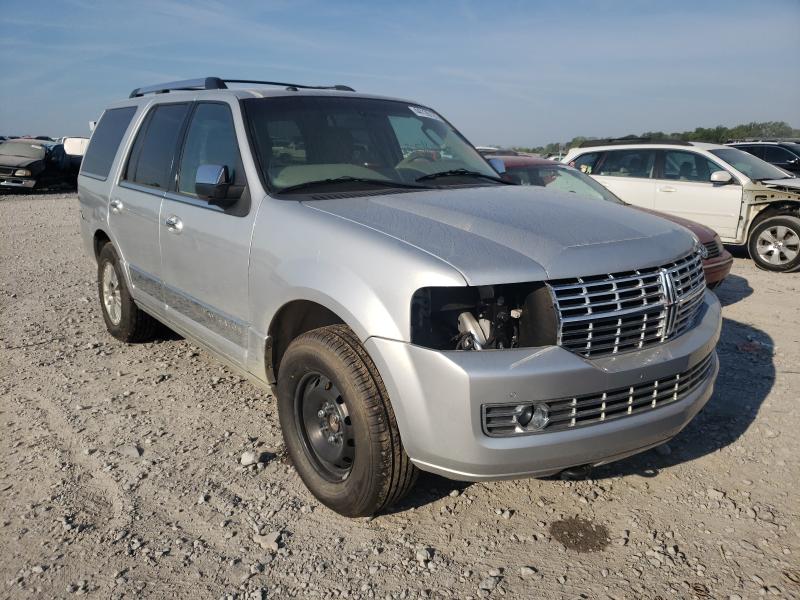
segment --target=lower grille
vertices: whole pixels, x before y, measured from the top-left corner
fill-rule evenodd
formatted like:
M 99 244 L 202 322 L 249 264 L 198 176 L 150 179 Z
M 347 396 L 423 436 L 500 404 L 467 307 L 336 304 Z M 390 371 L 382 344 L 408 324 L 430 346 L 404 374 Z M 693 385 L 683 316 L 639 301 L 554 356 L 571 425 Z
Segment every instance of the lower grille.
M 556 400 L 547 402 L 549 420 L 544 428 L 536 431 L 530 431 L 519 425 L 517 417 L 527 405 L 482 405 L 482 424 L 484 433 L 493 437 L 501 437 L 560 431 L 601 423 L 656 409 L 680 401 L 699 388 L 708 378 L 712 368 L 713 352 L 690 369 L 672 376 L 636 385 L 604 392 Z
M 707 259 L 715 258 L 720 256 L 722 250 L 721 245 L 717 239 L 715 239 L 709 242 L 703 244 L 708 252 Z

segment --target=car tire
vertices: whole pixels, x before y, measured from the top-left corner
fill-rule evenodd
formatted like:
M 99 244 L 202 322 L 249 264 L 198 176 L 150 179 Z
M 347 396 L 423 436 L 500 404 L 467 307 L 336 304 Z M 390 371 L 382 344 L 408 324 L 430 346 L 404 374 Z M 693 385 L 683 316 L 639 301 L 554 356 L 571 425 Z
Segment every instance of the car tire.
M 98 258 L 98 291 L 102 315 L 109 333 L 118 340 L 128 343 L 134 343 L 148 341 L 154 338 L 159 325 L 157 320 L 139 308 L 134 301 L 126 285 L 122 267 L 115 249 L 111 243 L 106 243 L 100 250 Z
M 332 325 L 308 331 L 292 341 L 280 362 L 278 376 L 278 405 L 280 422 L 287 452 L 303 482 L 319 501 L 338 513 L 348 517 L 371 516 L 392 506 L 408 492 L 416 480 L 417 470 L 404 451 L 394 413 L 381 377 L 368 354 L 352 331 L 346 325 Z
M 756 224 L 750 234 L 748 242 L 748 250 L 751 257 L 757 267 L 769 271 L 789 273 L 800 269 L 800 218 L 789 215 L 778 215 L 767 218 Z

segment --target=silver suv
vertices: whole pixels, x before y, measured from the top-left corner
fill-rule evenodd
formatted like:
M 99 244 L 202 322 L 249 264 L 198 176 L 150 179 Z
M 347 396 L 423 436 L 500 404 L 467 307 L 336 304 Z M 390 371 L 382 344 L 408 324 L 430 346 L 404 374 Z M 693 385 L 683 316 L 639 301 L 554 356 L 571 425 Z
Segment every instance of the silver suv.
M 275 390 L 286 449 L 301 477 L 319 501 L 347 516 L 369 515 L 389 507 L 412 487 L 418 468 L 455 479 L 482 480 L 552 475 L 568 468 L 602 464 L 651 448 L 675 436 L 709 400 L 718 368 L 715 347 L 721 327 L 720 304 L 705 288 L 699 244 L 686 229 L 641 211 L 540 188 L 507 185 L 459 132 L 434 110 L 412 102 L 359 94 L 345 87 L 324 88 L 249 81 L 245 89 L 228 89 L 232 81 L 210 78 L 142 88 L 106 110 L 94 132 L 79 179 L 81 225 L 87 251 L 97 260 L 100 307 L 109 332 L 125 343 L 153 337 L 158 320 L 205 348 L 234 368 Z

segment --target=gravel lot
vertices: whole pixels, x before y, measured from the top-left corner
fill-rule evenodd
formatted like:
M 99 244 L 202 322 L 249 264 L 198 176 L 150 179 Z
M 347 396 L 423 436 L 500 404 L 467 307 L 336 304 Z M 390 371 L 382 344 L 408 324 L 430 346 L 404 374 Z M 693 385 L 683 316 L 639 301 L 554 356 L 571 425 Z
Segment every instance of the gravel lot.
M 81 251 L 76 194 L 31 195 L 0 196 L 0 351 L 0 598 L 69 597 L 79 594 L 101 597 L 291 598 L 711 598 L 800 597 L 798 390 L 800 383 L 800 277 L 760 273 L 748 259 L 737 259 L 731 276 L 718 291 L 725 308 L 718 387 L 706 409 L 669 445 L 597 470 L 584 481 L 536 480 L 467 485 L 424 474 L 410 497 L 390 515 L 349 521 L 324 508 L 307 492 L 283 454 L 274 398 L 222 367 L 206 353 L 167 331 L 158 342 L 126 347 L 106 334 L 97 304 L 95 264 Z M 239 463 L 244 451 L 255 449 L 260 463 L 245 467 Z

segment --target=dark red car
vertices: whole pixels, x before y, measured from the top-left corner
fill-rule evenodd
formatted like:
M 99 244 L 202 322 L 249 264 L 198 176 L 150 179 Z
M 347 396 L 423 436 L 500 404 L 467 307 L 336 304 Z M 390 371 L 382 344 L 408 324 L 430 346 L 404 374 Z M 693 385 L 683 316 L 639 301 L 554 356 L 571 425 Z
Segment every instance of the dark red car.
M 718 235 L 711 229 L 698 223 L 678 217 L 642 208 L 629 205 L 617 197 L 613 193 L 589 176 L 576 169 L 564 164 L 545 159 L 525 156 L 497 156 L 491 155 L 485 157 L 497 165 L 496 160 L 501 160 L 505 166 L 505 171 L 502 175 L 504 179 L 522 185 L 535 185 L 597 198 L 630 206 L 634 209 L 657 215 L 685 227 L 694 233 L 707 251 L 707 255 L 704 259 L 704 270 L 707 284 L 710 289 L 717 287 L 730 272 L 733 261 L 733 257 L 723 246 Z

